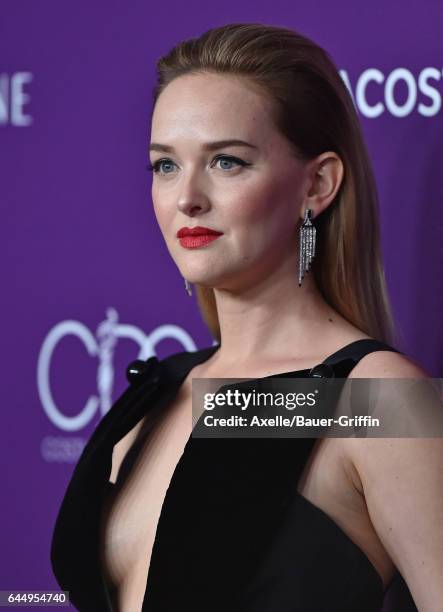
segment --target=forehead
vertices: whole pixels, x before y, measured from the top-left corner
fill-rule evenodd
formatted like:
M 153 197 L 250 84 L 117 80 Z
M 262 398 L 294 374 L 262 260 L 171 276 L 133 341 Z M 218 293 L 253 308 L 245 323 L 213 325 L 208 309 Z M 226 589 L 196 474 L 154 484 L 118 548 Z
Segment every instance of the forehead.
M 257 144 L 270 138 L 272 133 L 276 132 L 272 119 L 272 102 L 258 88 L 244 78 L 229 75 L 201 74 L 192 74 L 176 78 L 164 89 L 157 100 L 152 119 L 152 140 L 165 142 L 169 139 L 184 137 L 208 140 L 213 139 L 233 138 L 254 139 Z

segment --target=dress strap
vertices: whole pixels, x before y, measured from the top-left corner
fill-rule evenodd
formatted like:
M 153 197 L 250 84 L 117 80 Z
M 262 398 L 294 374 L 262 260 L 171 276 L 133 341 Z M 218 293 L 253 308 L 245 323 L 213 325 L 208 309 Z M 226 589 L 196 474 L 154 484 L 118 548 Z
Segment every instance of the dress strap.
M 375 351 L 391 351 L 403 354 L 401 351 L 381 341 L 374 339 L 361 339 L 353 342 L 340 349 L 327 358 L 322 363 L 331 366 L 335 377 L 340 378 L 346 378 L 351 371 L 364 356 Z

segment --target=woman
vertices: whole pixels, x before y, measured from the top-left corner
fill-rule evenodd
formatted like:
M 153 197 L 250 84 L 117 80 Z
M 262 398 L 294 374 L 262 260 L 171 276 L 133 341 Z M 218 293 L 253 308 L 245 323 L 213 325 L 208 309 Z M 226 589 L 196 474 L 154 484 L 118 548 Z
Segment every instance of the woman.
M 155 357 L 128 367 L 129 387 L 98 425 L 76 468 L 57 520 L 50 556 L 57 579 L 80 610 L 167 611 L 182 607 L 195 610 L 373 612 L 381 609 L 384 593 L 399 572 L 405 579 L 419 610 L 441 611 L 443 543 L 437 509 L 443 510 L 441 491 L 437 486 L 443 458 L 442 440 L 326 438 L 322 439 L 191 439 L 191 382 L 193 378 L 248 378 L 328 376 L 366 378 L 423 378 L 427 373 L 392 346 L 395 340 L 380 254 L 376 188 L 352 99 L 328 54 L 310 40 L 288 29 L 257 24 L 230 24 L 180 44 L 158 62 L 158 82 L 155 89 L 150 150 L 153 207 L 170 254 L 183 275 L 188 293 L 195 287 L 203 318 L 220 344 L 194 353 L 181 352 L 159 362 Z M 315 243 L 309 240 L 309 222 L 315 226 Z

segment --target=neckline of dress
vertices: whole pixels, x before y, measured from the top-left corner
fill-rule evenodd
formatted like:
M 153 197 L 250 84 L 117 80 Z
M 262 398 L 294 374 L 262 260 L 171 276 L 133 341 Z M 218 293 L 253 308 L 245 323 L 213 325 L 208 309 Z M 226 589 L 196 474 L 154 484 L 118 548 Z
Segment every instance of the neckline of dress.
M 356 345 L 363 343 L 374 342 L 380 343 L 380 341 L 370 338 L 361 338 L 347 344 L 337 350 L 319 362 L 314 364 L 310 367 L 304 369 L 281 372 L 265 376 L 248 379 L 251 382 L 257 380 L 263 380 L 280 377 L 289 377 L 293 375 L 299 375 L 305 373 L 309 373 L 316 365 L 325 364 L 332 366 L 348 355 Z M 219 343 L 193 352 L 188 352 L 185 354 L 191 358 L 187 360 L 182 371 L 179 375 L 179 378 L 185 378 L 194 366 L 203 364 L 222 347 Z
M 222 346 L 219 344 L 192 352 L 181 353 L 177 355 L 170 361 L 167 359 L 157 362 L 173 377 L 171 381 L 175 383 L 175 393 L 177 393 L 181 385 L 186 377 L 195 365 L 203 363 L 211 357 Z M 327 363 L 331 365 L 338 362 L 348 354 L 357 344 L 366 343 L 380 342 L 370 338 L 364 338 L 353 341 L 342 347 L 323 360 L 321 363 Z M 197 438 L 192 435 L 192 430 L 186 442 L 182 453 L 172 474 L 171 481 L 173 480 L 175 473 L 179 471 L 181 466 L 185 462 L 185 457 L 190 451 Z M 292 375 L 308 372 L 318 364 L 314 364 L 311 368 L 278 373 L 259 378 L 249 379 L 249 382 L 266 379 L 281 377 L 288 377 Z M 143 599 L 143 605 L 147 595 L 150 582 L 151 570 L 153 562 L 154 549 L 149 564 Z M 164 514 L 164 509 L 169 489 L 168 489 L 164 498 L 158 521 L 157 528 Z M 372 565 L 372 569 L 378 577 L 382 593 L 383 591 L 383 582 L 380 576 Z M 115 490 L 115 483 L 110 483 L 108 476 L 107 480 L 108 486 L 108 490 Z M 104 581 L 106 593 L 108 592 L 106 581 Z M 154 547 L 157 536 L 156 534 L 154 541 Z
M 175 394 L 178 392 L 186 377 L 194 366 L 207 361 L 213 354 L 219 350 L 221 345 L 215 345 L 192 352 L 180 353 L 179 356 L 184 356 L 192 357 L 189 361 L 186 358 L 185 363 L 179 361 L 172 371 L 168 368 L 172 367 L 167 360 L 159 363 L 164 365 L 172 376 L 170 380 L 175 386 Z M 355 345 L 362 343 L 371 343 L 384 344 L 377 340 L 364 338 L 354 341 L 342 347 L 323 360 L 320 364 L 327 364 L 332 366 L 345 358 Z M 256 381 L 267 380 L 272 378 L 298 376 L 302 373 L 309 373 L 317 364 L 315 364 L 310 368 L 279 373 L 257 378 L 246 379 L 247 382 L 252 383 Z M 187 452 L 196 439 L 193 435 L 194 426 L 184 446 L 183 456 Z M 182 457 L 178 462 L 182 461 Z M 178 367 L 178 373 L 176 368 Z
M 382 598 L 394 580 L 395 574 L 385 589 L 382 577 L 367 555 L 331 517 L 319 507 L 314 504 L 297 490 L 296 497 L 303 503 L 313 511 L 320 513 L 332 529 L 338 530 L 347 542 L 356 552 L 366 564 L 376 581 Z M 278 373 L 251 379 L 246 379 L 251 382 L 281 377 L 288 377 L 308 373 L 317 365 L 324 364 L 333 365 L 343 360 L 352 356 L 352 351 L 356 346 L 363 345 L 383 344 L 387 347 L 386 343 L 380 341 L 372 338 L 361 338 L 347 344 L 340 348 L 320 362 L 315 364 L 309 368 Z M 195 361 L 193 358 L 191 365 L 187 364 L 186 370 L 183 376 L 180 376 L 179 387 L 192 368 L 196 365 L 203 363 L 219 350 L 221 345 L 219 344 L 198 350 L 193 353 L 186 353 L 198 358 Z M 183 459 L 185 454 L 190 453 L 190 448 L 196 439 L 191 431 L 184 448 L 184 451 L 177 464 L 176 471 Z

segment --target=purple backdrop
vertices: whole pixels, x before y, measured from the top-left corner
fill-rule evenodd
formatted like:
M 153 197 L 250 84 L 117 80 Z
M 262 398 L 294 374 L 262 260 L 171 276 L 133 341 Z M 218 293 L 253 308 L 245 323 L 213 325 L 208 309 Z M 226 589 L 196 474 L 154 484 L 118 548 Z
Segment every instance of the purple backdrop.
M 146 172 L 150 100 L 156 58 L 179 41 L 217 25 L 242 21 L 289 26 L 311 37 L 330 52 L 354 96 L 373 161 L 380 193 L 383 255 L 395 314 L 405 339 L 404 348 L 436 377 L 442 376 L 443 259 L 441 241 L 443 226 L 441 159 L 442 115 L 443 4 L 439 2 L 365 3 L 348 0 L 338 4 L 319 0 L 301 4 L 286 1 L 229 3 L 193 2 L 191 11 L 183 2 L 151 3 L 138 1 L 78 2 L 2 0 L 0 30 L 0 144 L 3 265 L 3 370 L 6 374 L 2 416 L 2 484 L 0 589 L 58 589 L 49 564 L 49 546 L 54 520 L 76 459 L 99 419 L 126 386 L 125 367 L 132 360 L 155 352 L 160 358 L 178 350 L 207 346 L 213 341 L 201 320 L 194 300 L 185 295 L 181 277 L 166 250 L 152 210 L 149 177 Z

